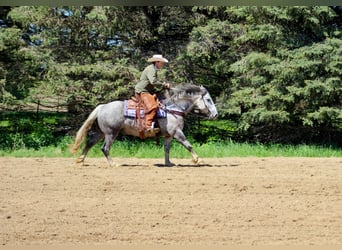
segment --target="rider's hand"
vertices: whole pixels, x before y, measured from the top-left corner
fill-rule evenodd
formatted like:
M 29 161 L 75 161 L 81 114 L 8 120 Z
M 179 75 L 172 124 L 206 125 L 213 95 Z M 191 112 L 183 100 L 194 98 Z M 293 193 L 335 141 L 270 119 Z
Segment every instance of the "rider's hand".
M 168 89 L 172 88 L 171 87 L 171 84 L 167 82 L 165 84 L 164 82 L 164 87 Z

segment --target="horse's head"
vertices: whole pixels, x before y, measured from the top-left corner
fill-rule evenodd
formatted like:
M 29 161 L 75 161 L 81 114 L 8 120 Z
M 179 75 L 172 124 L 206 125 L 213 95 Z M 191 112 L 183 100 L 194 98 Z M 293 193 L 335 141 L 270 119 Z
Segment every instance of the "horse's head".
M 200 116 L 203 116 L 209 119 L 213 119 L 217 118 L 218 114 L 217 110 L 213 101 L 208 91 L 203 86 L 199 86 L 190 84 L 186 84 L 184 85 L 180 85 L 172 88 L 171 99 L 178 107 L 182 106 L 181 108 L 184 113 L 188 113 L 190 112 Z
M 209 93 L 205 87 L 201 86 L 200 87 L 200 93 L 196 99 L 194 101 L 194 107 L 193 112 L 198 115 L 203 115 L 210 119 L 216 119 L 218 115 L 218 113 L 215 105 Z

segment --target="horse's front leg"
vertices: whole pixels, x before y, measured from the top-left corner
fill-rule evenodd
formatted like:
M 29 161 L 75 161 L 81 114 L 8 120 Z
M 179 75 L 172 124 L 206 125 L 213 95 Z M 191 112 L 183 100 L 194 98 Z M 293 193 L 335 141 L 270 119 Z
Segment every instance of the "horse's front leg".
M 173 137 L 169 136 L 164 138 L 164 148 L 165 164 L 167 166 L 174 166 L 174 164 L 170 162 L 169 153 L 170 153 L 170 149 L 172 138 Z
M 181 130 L 178 130 L 176 134 L 175 133 L 174 138 L 184 146 L 192 155 L 192 159 L 195 164 L 199 164 L 200 162 L 200 160 L 189 141 L 187 140 L 184 134 Z

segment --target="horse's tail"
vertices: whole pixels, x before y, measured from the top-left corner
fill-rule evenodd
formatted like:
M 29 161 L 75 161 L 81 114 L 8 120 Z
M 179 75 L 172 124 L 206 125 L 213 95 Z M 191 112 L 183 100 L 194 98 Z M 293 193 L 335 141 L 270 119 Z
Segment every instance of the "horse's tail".
M 87 133 L 91 128 L 93 124 L 97 117 L 97 114 L 100 109 L 103 105 L 98 105 L 90 114 L 86 120 L 78 131 L 76 135 L 75 141 L 70 150 L 72 154 L 73 153 L 76 153 L 78 150 L 82 142 L 85 140 Z

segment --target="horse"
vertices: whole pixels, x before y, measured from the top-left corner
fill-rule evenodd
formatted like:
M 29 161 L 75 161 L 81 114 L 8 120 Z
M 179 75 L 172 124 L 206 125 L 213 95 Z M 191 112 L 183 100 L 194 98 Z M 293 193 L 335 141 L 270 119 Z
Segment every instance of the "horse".
M 182 130 L 184 126 L 184 121 L 187 115 L 191 113 L 213 120 L 217 118 L 218 114 L 216 107 L 209 93 L 205 87 L 192 84 L 182 84 L 169 89 L 167 94 L 160 99 L 160 109 L 165 111 L 165 118 L 156 118 L 160 129 L 160 136 L 164 137 L 164 152 L 165 166 L 174 166 L 169 157 L 170 148 L 173 137 L 186 148 L 191 153 L 194 164 L 199 164 L 200 160 L 189 141 L 186 138 Z M 120 134 L 139 137 L 139 132 L 136 124 L 137 119 L 125 116 L 124 110 L 125 106 L 124 101 L 117 100 L 104 104 L 99 104 L 89 115 L 77 132 L 74 143 L 71 150 L 72 153 L 76 153 L 79 149 L 81 144 L 87 137 L 88 131 L 93 127 L 97 130 L 88 139 L 81 154 L 77 160 L 77 163 L 84 163 L 85 158 L 90 148 L 104 138 L 104 142 L 101 149 L 110 166 L 114 166 L 113 161 L 109 154 L 111 146 L 116 138 Z M 95 122 L 98 126 L 93 126 Z

